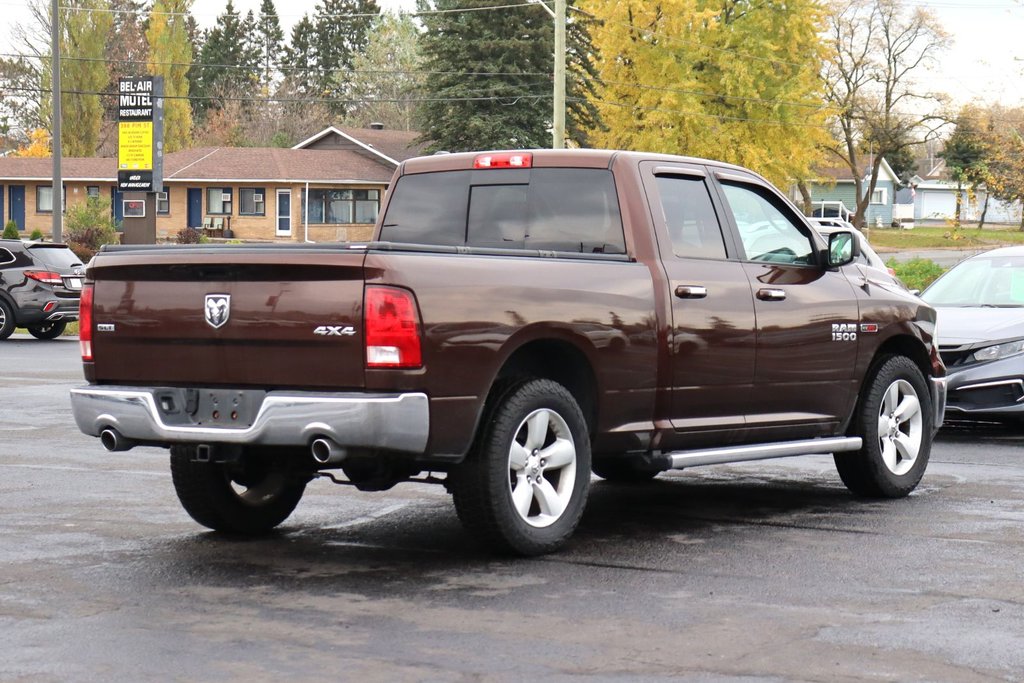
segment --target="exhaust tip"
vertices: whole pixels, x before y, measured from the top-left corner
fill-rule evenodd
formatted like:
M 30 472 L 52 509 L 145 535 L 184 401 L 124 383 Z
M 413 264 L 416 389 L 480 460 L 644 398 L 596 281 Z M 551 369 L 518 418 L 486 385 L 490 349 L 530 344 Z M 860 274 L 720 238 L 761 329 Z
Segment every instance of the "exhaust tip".
M 314 440 L 311 446 L 311 453 L 314 460 L 318 463 L 323 465 L 339 463 L 346 458 L 346 451 L 331 440 L 327 438 L 322 437 Z
M 102 431 L 100 435 L 100 440 L 103 447 L 109 452 L 126 451 L 133 447 L 134 443 L 126 439 L 112 428 L 107 428 Z

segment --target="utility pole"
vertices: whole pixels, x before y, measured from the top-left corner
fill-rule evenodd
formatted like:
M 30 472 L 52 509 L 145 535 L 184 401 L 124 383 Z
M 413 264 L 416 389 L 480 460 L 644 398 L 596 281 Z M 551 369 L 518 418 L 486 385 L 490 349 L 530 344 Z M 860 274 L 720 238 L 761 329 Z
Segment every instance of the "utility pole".
M 544 0 L 527 0 L 541 6 L 554 19 L 554 51 L 552 145 L 553 149 L 564 149 L 565 129 L 565 106 L 566 32 L 566 17 L 567 11 L 566 0 L 554 0 L 555 10 L 550 9 Z
M 54 243 L 62 243 L 63 200 L 61 126 L 61 82 L 60 49 L 59 0 L 51 0 L 51 25 L 52 117 L 52 159 L 53 163 L 52 198 L 52 213 L 51 236 Z
M 566 84 L 566 0 L 555 0 L 554 23 L 554 86 L 553 109 L 553 149 L 564 149 L 565 132 Z

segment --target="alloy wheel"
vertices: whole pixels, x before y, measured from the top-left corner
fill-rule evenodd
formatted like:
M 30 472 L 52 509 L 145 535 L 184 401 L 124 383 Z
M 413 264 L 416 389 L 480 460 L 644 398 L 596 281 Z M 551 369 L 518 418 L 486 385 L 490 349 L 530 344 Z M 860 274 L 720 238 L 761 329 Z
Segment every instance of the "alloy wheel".
M 522 520 L 534 527 L 546 527 L 556 522 L 568 506 L 574 490 L 576 477 L 577 451 L 571 432 L 565 420 L 555 410 L 539 409 L 529 414 L 519 425 L 509 451 L 509 488 L 514 508 Z

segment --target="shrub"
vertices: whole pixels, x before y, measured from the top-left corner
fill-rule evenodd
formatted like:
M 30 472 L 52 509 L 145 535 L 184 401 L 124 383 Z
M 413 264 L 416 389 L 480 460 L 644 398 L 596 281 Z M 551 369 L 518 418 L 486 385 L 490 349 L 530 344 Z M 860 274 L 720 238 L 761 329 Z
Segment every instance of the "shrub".
M 20 235 L 16 224 L 13 220 L 7 222 L 2 235 L 3 239 L 18 239 Z
M 41 230 L 36 229 L 31 232 L 30 239 L 36 241 L 42 240 L 44 236 Z
M 199 244 L 203 235 L 201 231 L 192 227 L 187 227 L 178 231 L 176 238 L 178 244 Z
M 104 244 L 115 244 L 119 242 L 116 224 L 111 217 L 109 205 L 105 205 L 96 197 L 88 199 L 85 203 L 78 203 L 68 208 L 65 219 L 65 242 L 83 262 L 88 262 Z
M 895 270 L 898 277 L 911 289 L 923 290 L 947 270 L 930 259 L 916 258 L 905 262 L 898 262 L 894 259 L 890 259 L 887 265 Z

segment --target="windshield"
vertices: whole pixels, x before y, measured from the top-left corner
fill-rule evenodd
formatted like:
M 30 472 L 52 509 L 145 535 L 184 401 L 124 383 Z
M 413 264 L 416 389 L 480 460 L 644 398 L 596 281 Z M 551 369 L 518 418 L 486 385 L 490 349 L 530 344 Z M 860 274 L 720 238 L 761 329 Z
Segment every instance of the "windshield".
M 923 300 L 934 306 L 977 307 L 1024 307 L 1024 257 L 1012 256 L 985 258 L 972 258 L 957 265 L 927 289 L 922 295 Z

